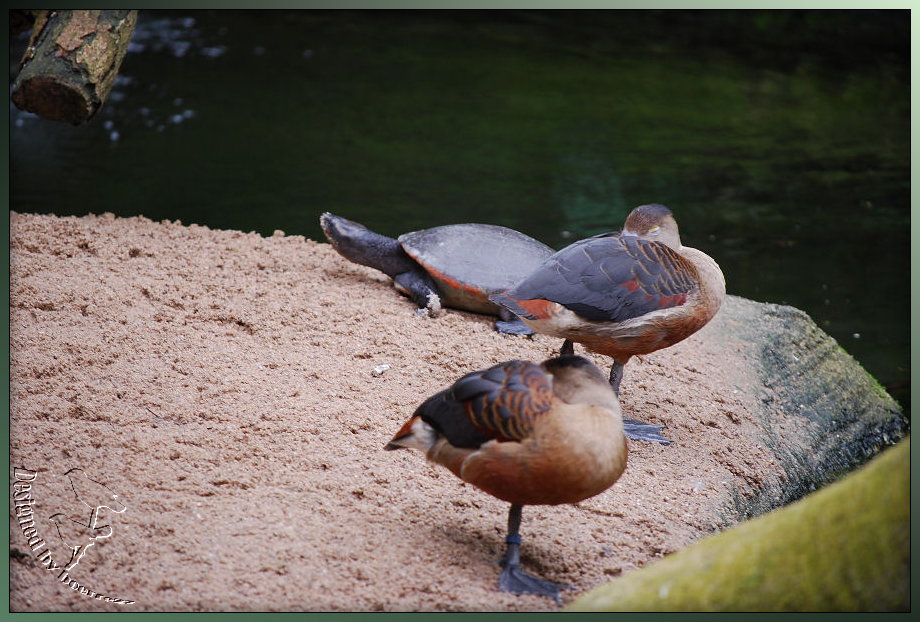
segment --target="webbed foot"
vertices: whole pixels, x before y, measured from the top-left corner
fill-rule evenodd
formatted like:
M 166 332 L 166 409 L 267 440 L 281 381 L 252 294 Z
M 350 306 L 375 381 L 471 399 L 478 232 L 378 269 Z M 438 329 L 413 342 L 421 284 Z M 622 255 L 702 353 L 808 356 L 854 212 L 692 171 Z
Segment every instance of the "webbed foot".
M 517 564 L 509 564 L 502 562 L 504 569 L 499 578 L 499 586 L 502 591 L 517 594 L 536 594 L 552 598 L 558 605 L 562 605 L 560 592 L 565 589 L 573 589 L 573 586 L 554 582 L 534 576 L 526 572 Z
M 495 330 L 501 333 L 526 336 L 534 334 L 534 331 L 521 320 L 519 319 L 514 319 L 510 320 L 497 320 L 494 324 Z
M 522 505 L 512 504 L 509 512 L 505 554 L 498 562 L 504 569 L 499 578 L 499 586 L 502 591 L 518 594 L 536 594 L 552 598 L 558 605 L 562 604 L 560 593 L 562 589 L 573 589 L 573 586 L 562 584 L 539 578 L 523 571 L 520 566 L 520 545 L 521 541 L 519 530 L 522 512 Z
M 655 442 L 666 445 L 674 442 L 658 433 L 666 426 L 662 425 L 646 423 L 631 419 L 623 419 L 624 433 L 629 440 L 640 440 L 650 442 Z

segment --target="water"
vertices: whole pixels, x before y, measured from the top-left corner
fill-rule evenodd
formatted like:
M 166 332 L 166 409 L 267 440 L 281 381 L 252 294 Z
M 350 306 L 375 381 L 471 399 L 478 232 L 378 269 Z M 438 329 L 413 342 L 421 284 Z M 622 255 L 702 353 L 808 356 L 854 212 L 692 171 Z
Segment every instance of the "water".
M 720 262 L 731 294 L 800 307 L 852 354 L 909 410 L 909 33 L 907 12 L 672 12 L 328 12 L 142 11 L 135 38 L 110 99 L 98 117 L 81 128 L 45 121 L 10 107 L 11 207 L 18 211 L 76 215 L 109 212 L 271 234 L 275 229 L 323 240 L 317 216 L 328 209 L 388 234 L 453 222 L 488 222 L 513 227 L 556 247 L 593 233 L 619 228 L 631 207 L 648 202 L 663 202 L 675 211 L 685 243 L 704 250 Z M 17 59 L 22 39 L 10 46 Z

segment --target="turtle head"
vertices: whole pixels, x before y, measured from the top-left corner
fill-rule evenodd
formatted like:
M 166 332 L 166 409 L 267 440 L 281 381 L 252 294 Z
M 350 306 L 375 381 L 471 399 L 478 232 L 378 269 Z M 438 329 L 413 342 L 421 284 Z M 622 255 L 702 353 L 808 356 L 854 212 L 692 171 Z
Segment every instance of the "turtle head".
M 396 241 L 371 231 L 362 224 L 325 211 L 320 218 L 320 223 L 326 237 L 335 250 L 344 257 L 354 262 L 375 267 L 373 259 L 376 248 L 382 245 L 393 245 L 384 243 Z
M 625 221 L 622 235 L 632 235 L 650 241 L 658 241 L 672 248 L 679 249 L 681 245 L 678 226 L 669 208 L 660 204 L 648 204 L 634 208 Z
M 365 226 L 359 223 L 333 214 L 329 212 L 324 212 L 320 218 L 321 227 L 327 239 L 338 252 L 348 258 L 348 248 L 356 240 L 362 239 L 369 231 Z
M 320 223 L 325 235 L 334 249 L 345 258 L 353 262 L 374 268 L 394 277 L 398 274 L 417 267 L 414 261 L 408 257 L 397 240 L 372 231 L 360 223 L 326 212 L 320 216 Z

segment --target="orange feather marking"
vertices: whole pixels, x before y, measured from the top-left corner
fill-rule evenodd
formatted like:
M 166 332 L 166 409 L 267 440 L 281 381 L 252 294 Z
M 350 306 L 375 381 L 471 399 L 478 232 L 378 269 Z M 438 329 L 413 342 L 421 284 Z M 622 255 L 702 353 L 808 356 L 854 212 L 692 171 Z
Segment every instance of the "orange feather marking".
M 390 443 L 397 441 L 409 436 L 413 433 L 411 428 L 418 418 L 417 416 L 413 416 L 403 425 L 391 439 Z
M 554 310 L 557 303 L 543 299 L 533 299 L 529 300 L 516 300 L 517 304 L 528 313 L 537 319 L 547 319 L 555 315 Z

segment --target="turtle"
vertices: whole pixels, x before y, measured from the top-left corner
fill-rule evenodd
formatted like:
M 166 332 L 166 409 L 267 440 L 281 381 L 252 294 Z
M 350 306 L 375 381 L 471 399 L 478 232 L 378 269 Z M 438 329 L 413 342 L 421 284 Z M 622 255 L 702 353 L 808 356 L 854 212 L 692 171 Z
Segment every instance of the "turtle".
M 501 334 L 532 335 L 534 331 L 510 310 L 489 300 L 490 295 L 510 289 L 525 278 L 555 252 L 552 248 L 516 230 L 498 225 L 478 223 L 450 224 L 404 233 L 395 239 L 372 231 L 362 224 L 325 211 L 319 219 L 326 238 L 337 252 L 350 261 L 376 269 L 393 278 L 396 289 L 410 298 L 432 317 L 439 315 L 443 306 L 481 314 L 499 316 L 494 326 Z

